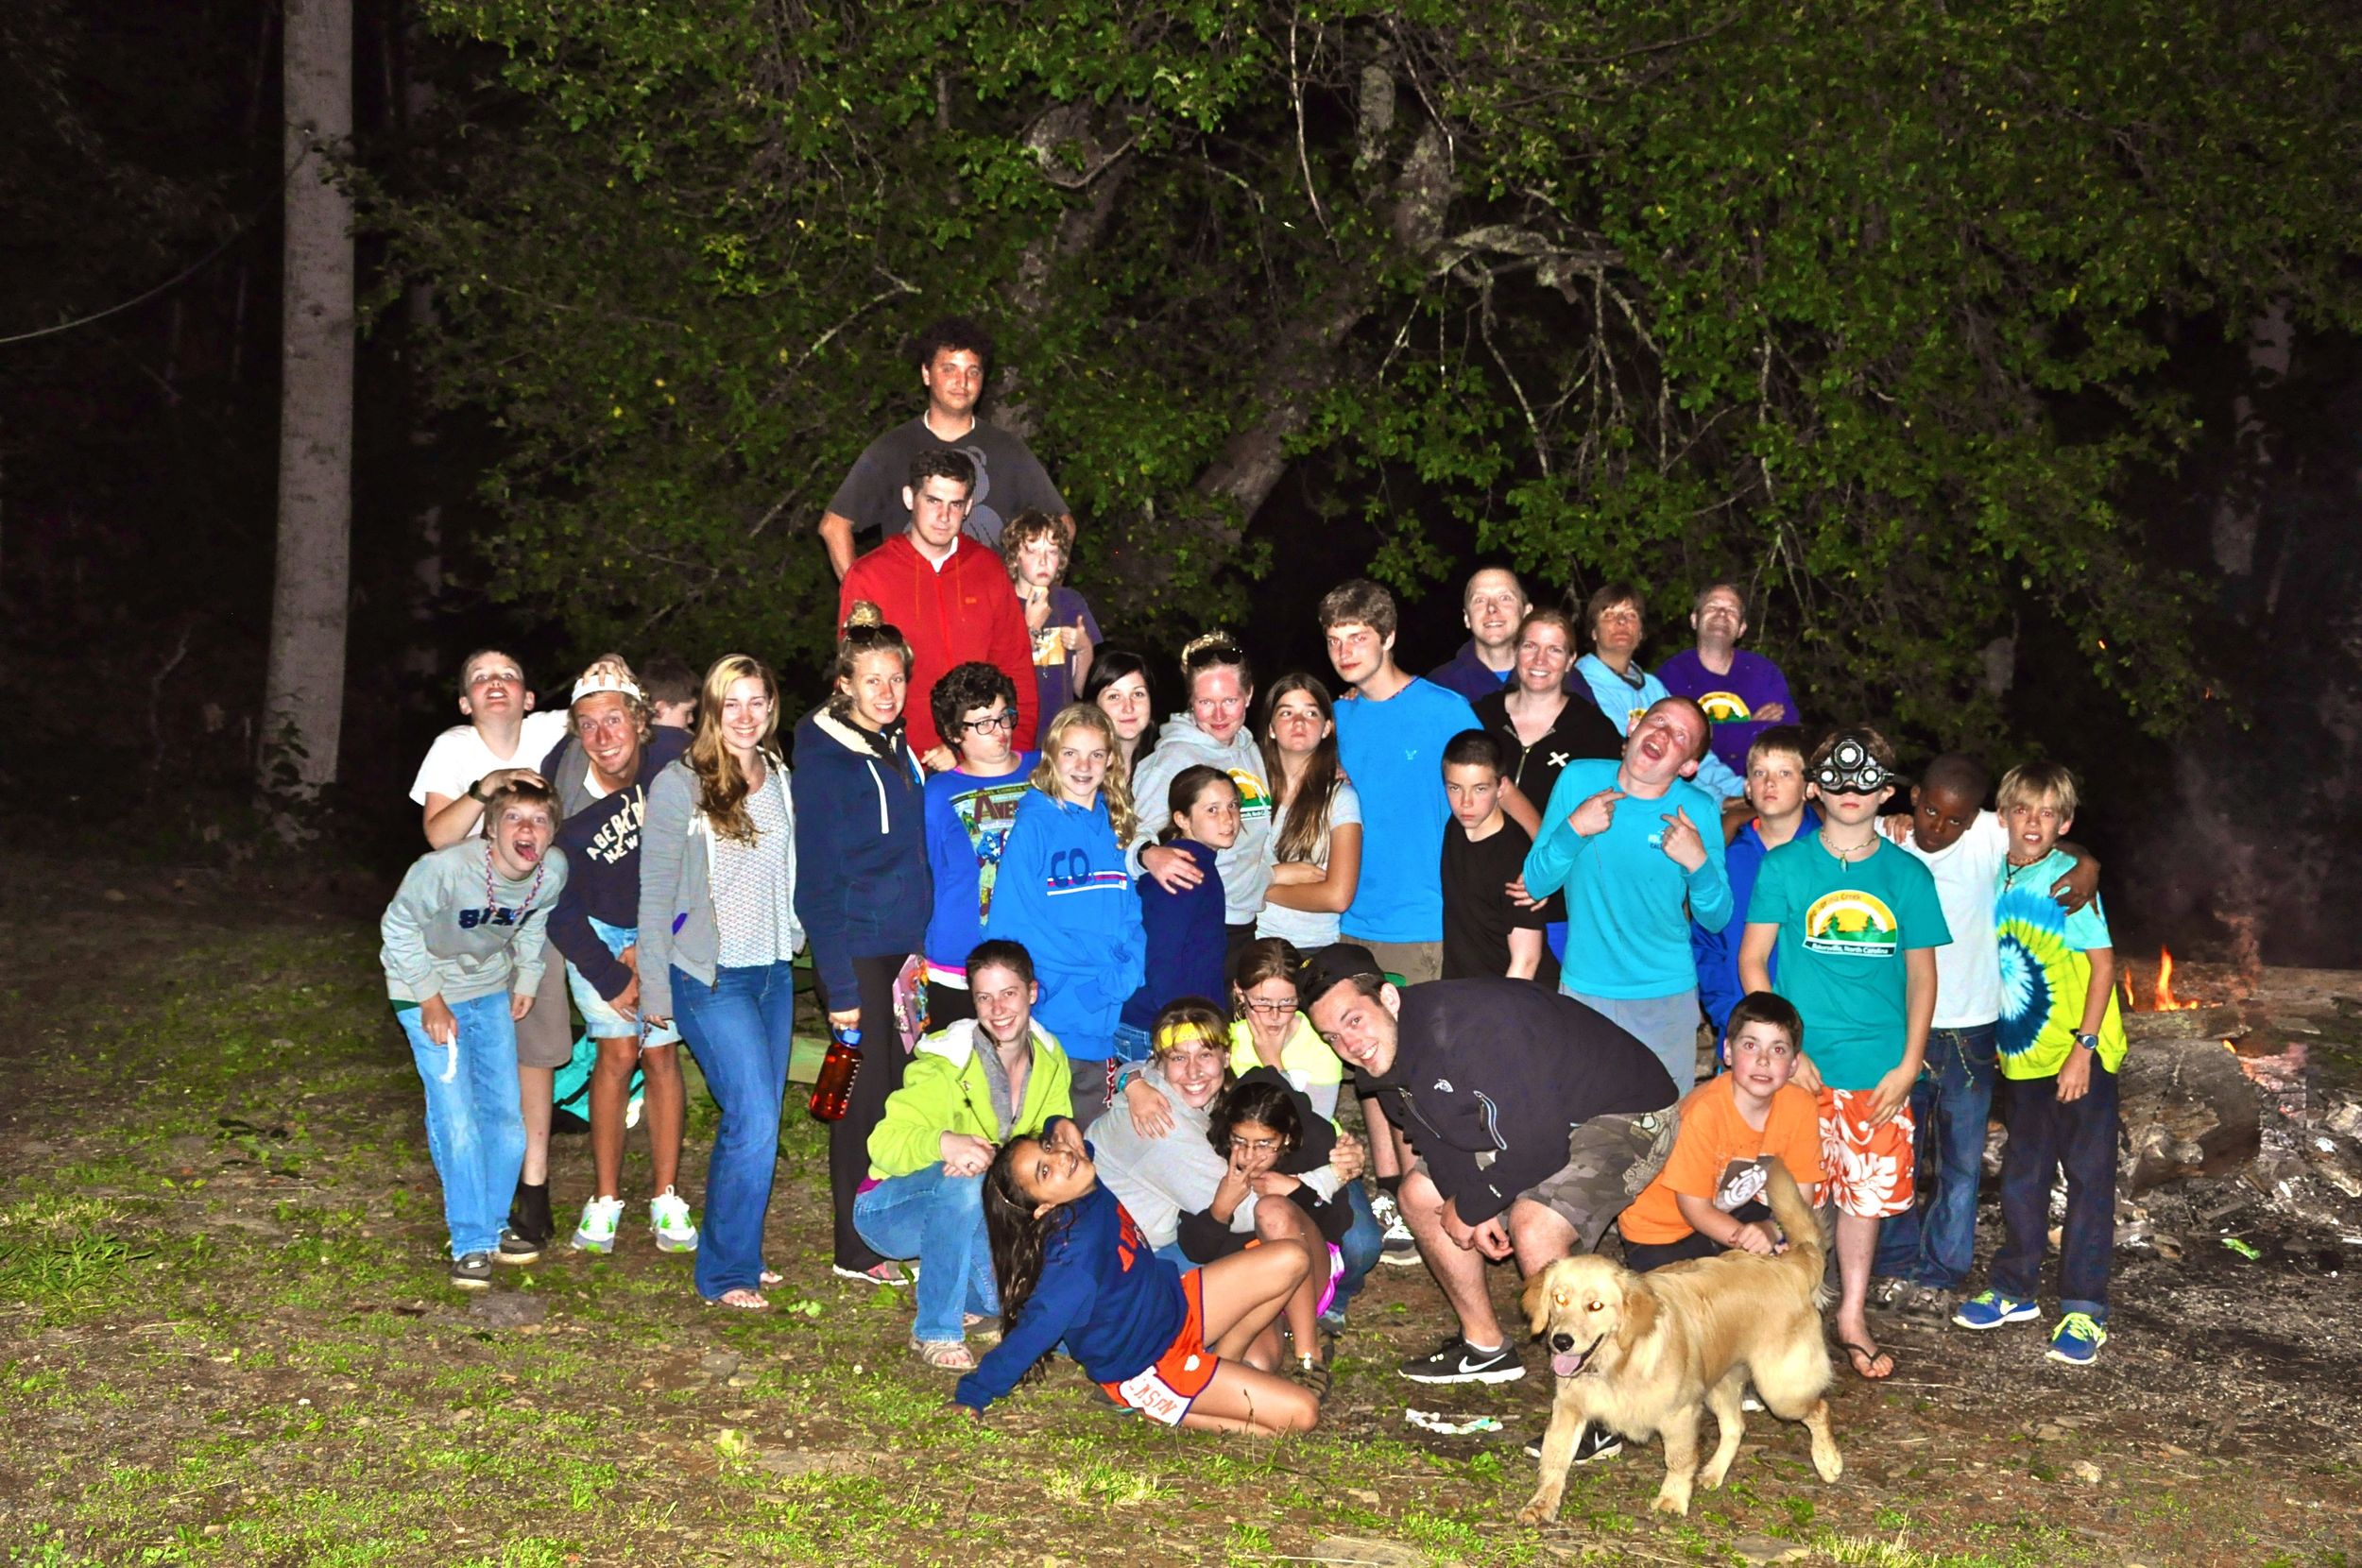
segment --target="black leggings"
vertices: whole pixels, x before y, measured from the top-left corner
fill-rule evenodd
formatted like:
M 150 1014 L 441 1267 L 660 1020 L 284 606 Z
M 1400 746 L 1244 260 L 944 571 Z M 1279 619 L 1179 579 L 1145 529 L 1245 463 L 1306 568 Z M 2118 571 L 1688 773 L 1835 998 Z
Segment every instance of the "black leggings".
M 1627 1240 L 1624 1247 L 1625 1267 L 1635 1272 L 1643 1273 L 1678 1262 L 1719 1255 L 1727 1249 L 1699 1232 L 1693 1231 L 1679 1240 L 1662 1244 L 1636 1243 Z M 1751 1202 L 1731 1212 L 1734 1219 L 1745 1222 L 1771 1219 L 1769 1210 L 1760 1202 Z
M 851 1090 L 847 1116 L 830 1125 L 830 1171 L 833 1217 L 834 1264 L 862 1271 L 883 1260 L 860 1238 L 852 1219 L 853 1200 L 869 1168 L 867 1138 L 881 1118 L 887 1098 L 901 1084 L 906 1059 L 893 1005 L 893 985 L 908 955 L 855 958 L 862 1038 L 862 1065 Z

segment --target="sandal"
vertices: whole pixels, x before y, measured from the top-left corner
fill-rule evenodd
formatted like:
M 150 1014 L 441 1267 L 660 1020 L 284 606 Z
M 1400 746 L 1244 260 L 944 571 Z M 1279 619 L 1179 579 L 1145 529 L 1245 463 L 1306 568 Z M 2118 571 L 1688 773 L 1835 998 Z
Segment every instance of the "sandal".
M 912 1352 L 930 1367 L 941 1371 L 965 1372 L 976 1370 L 977 1358 L 963 1340 L 925 1341 L 914 1339 L 910 1341 Z
M 1002 1336 L 999 1319 L 985 1315 L 971 1313 L 963 1313 L 963 1326 L 965 1331 L 985 1344 L 990 1345 L 1000 1343 Z
M 1892 1375 L 1894 1365 L 1892 1355 L 1882 1349 L 1876 1349 L 1853 1341 L 1840 1341 L 1841 1347 L 1848 1356 L 1856 1375 L 1867 1381 L 1881 1381 Z M 1886 1368 L 1882 1372 L 1867 1370 L 1883 1362 Z
M 1288 1378 L 1314 1394 L 1316 1400 L 1326 1400 L 1332 1385 L 1333 1375 L 1331 1368 L 1324 1361 L 1312 1356 L 1298 1356 L 1287 1372 Z
M 765 1267 L 759 1273 L 760 1288 L 766 1289 L 777 1287 L 783 1283 L 783 1275 Z
M 746 1287 L 735 1287 L 714 1298 L 704 1298 L 706 1304 L 745 1311 L 767 1311 L 770 1307 L 769 1301 L 758 1290 Z

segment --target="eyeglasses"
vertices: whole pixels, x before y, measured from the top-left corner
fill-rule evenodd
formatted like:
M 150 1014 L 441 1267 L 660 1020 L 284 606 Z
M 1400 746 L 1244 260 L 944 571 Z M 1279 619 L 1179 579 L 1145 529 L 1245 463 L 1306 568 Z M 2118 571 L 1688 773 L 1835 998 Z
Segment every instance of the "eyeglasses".
M 988 732 L 996 730 L 1013 730 L 1018 718 L 1014 713 L 1005 711 L 980 719 L 963 721 L 962 726 L 963 732 Z
M 1264 1154 L 1277 1152 L 1282 1145 L 1278 1138 L 1248 1139 L 1233 1136 L 1229 1141 L 1229 1147 L 1234 1153 Z
M 1294 1013 L 1298 1003 L 1292 998 L 1286 1000 L 1267 1000 L 1249 997 L 1245 998 L 1245 1006 L 1254 1013 L 1270 1017 L 1283 1016 Z

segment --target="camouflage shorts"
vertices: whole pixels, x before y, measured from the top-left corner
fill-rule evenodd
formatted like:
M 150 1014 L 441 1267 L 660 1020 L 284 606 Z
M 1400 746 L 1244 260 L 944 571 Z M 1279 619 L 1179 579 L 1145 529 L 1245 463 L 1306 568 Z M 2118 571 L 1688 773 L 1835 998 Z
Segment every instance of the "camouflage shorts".
M 1569 1134 L 1567 1165 L 1519 1196 L 1549 1207 L 1570 1224 L 1578 1234 L 1580 1251 L 1592 1252 L 1621 1211 L 1647 1186 L 1669 1157 L 1678 1125 L 1678 1104 L 1652 1113 L 1600 1115 L 1574 1127 Z

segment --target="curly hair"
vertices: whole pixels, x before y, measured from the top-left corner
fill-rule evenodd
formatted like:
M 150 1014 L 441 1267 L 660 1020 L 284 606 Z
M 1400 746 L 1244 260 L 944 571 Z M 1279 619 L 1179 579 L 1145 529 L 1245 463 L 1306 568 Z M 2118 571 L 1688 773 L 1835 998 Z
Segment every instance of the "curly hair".
M 967 349 L 987 365 L 993 360 L 994 343 L 988 332 L 973 319 L 963 315 L 947 315 L 930 323 L 908 340 L 906 351 L 911 362 L 920 369 L 930 368 L 939 353 Z
M 1057 543 L 1057 564 L 1054 581 L 1062 579 L 1070 563 L 1071 548 L 1066 530 L 1054 517 L 1039 509 L 1027 509 L 1007 520 L 1001 536 L 1001 550 L 1004 563 L 1014 576 L 1022 551 L 1037 539 L 1047 537 Z
M 1018 695 L 1014 680 L 997 666 L 984 661 L 968 661 L 953 667 L 937 681 L 928 699 L 937 733 L 956 749 L 964 731 L 960 728 L 965 715 L 971 709 L 989 708 L 997 698 L 1004 702 L 1012 714 L 1016 713 Z M 1013 749 L 1026 749 L 1020 743 Z

